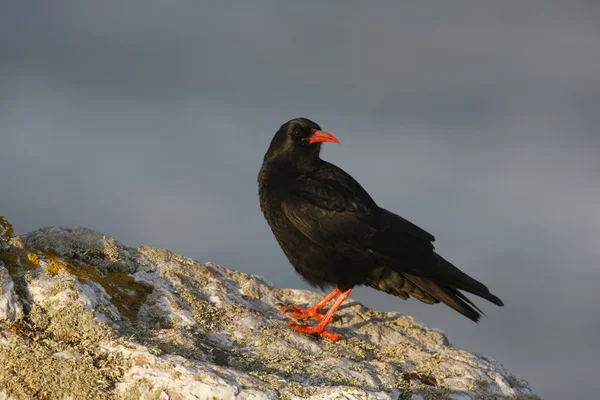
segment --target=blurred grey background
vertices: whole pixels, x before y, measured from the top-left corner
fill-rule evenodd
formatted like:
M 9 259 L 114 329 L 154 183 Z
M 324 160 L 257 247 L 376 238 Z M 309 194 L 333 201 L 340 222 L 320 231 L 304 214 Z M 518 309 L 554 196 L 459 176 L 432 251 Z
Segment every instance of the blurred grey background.
M 281 124 L 294 117 L 310 117 L 341 140 L 342 146 L 325 145 L 322 156 L 355 176 L 379 203 L 435 234 L 439 253 L 488 286 L 507 303 L 503 309 L 477 301 L 490 318 L 476 325 L 448 308 L 403 301 L 369 289 L 355 290 L 354 297 L 375 309 L 408 313 L 427 325 L 444 330 L 456 347 L 489 355 L 529 381 L 535 391 L 547 399 L 597 399 L 600 326 L 598 299 L 600 243 L 600 4 L 592 1 L 377 2 L 232 2 L 135 0 L 91 2 L 61 1 L 2 2 L 0 16 L 0 210 L 20 234 L 49 225 L 82 225 L 115 237 L 129 246 L 145 244 L 169 249 L 197 259 L 264 276 L 278 286 L 307 288 L 284 258 L 258 208 L 256 175 L 270 140 Z

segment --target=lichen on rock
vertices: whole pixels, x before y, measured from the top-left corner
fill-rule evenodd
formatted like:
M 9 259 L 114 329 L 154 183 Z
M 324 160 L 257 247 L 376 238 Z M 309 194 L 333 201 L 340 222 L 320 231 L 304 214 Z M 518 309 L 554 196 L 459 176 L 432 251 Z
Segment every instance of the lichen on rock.
M 0 398 L 31 399 L 92 398 L 147 399 L 169 398 L 180 399 L 469 399 L 536 398 L 525 381 L 511 374 L 493 359 L 461 351 L 452 347 L 443 333 L 424 327 L 412 318 L 396 313 L 380 313 L 351 300 L 340 309 L 342 319 L 333 325 L 346 338 L 337 343 L 297 333 L 288 328 L 285 318 L 274 305 L 279 302 L 312 303 L 321 296 L 310 291 L 275 288 L 262 278 L 223 268 L 213 263 L 201 263 L 168 251 L 142 246 L 136 249 L 127 247 L 115 240 L 85 228 L 46 228 L 16 238 L 5 219 L 0 219 L 0 360 Z

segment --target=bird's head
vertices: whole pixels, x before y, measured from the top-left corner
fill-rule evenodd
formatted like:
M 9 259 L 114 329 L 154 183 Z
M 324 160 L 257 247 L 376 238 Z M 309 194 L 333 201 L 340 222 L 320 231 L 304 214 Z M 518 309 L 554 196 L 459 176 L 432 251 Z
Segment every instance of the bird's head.
M 326 142 L 340 143 L 335 137 L 327 132 L 323 132 L 318 124 L 306 118 L 297 118 L 289 121 L 282 125 L 275 135 L 265 156 L 265 160 L 276 160 L 290 162 L 299 165 L 312 163 L 318 156 L 320 151 L 321 143 Z

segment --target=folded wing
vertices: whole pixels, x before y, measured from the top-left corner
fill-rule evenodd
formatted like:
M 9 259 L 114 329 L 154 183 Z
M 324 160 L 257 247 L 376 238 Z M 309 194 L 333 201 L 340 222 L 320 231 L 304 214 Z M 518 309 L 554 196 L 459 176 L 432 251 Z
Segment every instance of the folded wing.
M 414 288 L 413 293 L 404 292 L 399 288 L 387 292 L 401 292 L 400 297 L 406 297 L 410 295 L 426 302 L 442 302 L 474 320 L 478 320 L 480 316 L 478 308 L 458 290 L 463 290 L 484 298 L 498 305 L 502 305 L 502 301 L 490 293 L 487 287 L 463 272 L 434 252 L 434 236 L 403 218 L 377 206 L 363 188 L 346 173 L 338 169 L 336 172 L 328 171 L 328 176 L 335 175 L 330 179 L 317 179 L 309 177 L 299 177 L 289 191 L 282 203 L 284 214 L 294 226 L 313 242 L 321 246 L 329 247 L 350 257 L 367 255 L 375 259 L 378 266 L 399 275 Z M 389 286 L 394 283 L 379 281 L 374 273 L 374 281 L 366 283 L 375 288 Z

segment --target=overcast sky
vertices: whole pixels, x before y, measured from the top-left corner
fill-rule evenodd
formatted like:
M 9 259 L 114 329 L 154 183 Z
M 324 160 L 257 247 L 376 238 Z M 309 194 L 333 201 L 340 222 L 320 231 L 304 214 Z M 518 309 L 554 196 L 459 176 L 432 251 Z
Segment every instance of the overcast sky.
M 600 267 L 600 5 L 594 1 L 391 2 L 307 1 L 282 4 L 278 1 L 230 2 L 137 0 L 92 2 L 58 0 L 2 3 L 0 17 L 0 215 L 5 215 L 19 234 L 50 225 L 82 225 L 114 237 L 129 246 L 143 244 L 166 248 L 197 259 L 264 276 L 278 286 L 307 288 L 280 251 L 258 207 L 256 176 L 269 142 L 281 124 L 294 117 L 309 117 L 340 139 L 342 146 L 324 145 L 322 156 L 352 174 L 378 202 L 436 235 L 438 252 L 487 286 L 506 302 L 504 309 L 476 300 L 489 317 L 476 325 L 447 307 L 408 302 L 368 289 L 356 289 L 352 296 L 379 310 L 404 312 L 427 325 L 444 330 L 456 347 L 489 355 L 523 377 L 546 399 L 596 399 L 600 390 L 597 368 L 600 351 L 600 317 L 597 308 Z

